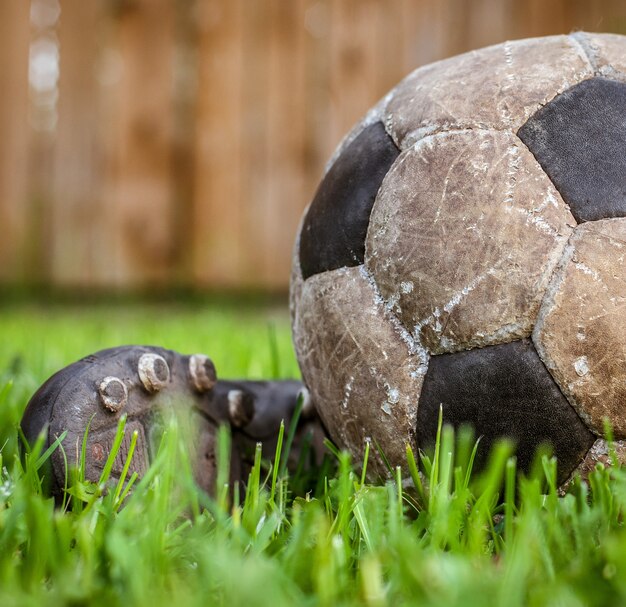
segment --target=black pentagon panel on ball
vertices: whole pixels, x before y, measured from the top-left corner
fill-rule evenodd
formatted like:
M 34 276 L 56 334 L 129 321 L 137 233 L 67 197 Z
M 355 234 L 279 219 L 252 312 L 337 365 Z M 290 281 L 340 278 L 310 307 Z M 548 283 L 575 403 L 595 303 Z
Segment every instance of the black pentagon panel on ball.
M 362 130 L 354 140 L 349 143 L 330 168 L 320 185 L 304 220 L 300 238 L 300 262 L 303 278 L 329 270 L 360 265 L 364 262 L 365 240 L 371 212 L 377 193 L 386 174 L 399 154 L 399 150 L 380 121 Z
M 594 436 L 583 423 L 561 392 L 539 357 L 530 339 L 449 354 L 433 356 L 430 360 L 418 406 L 417 441 L 420 449 L 434 444 L 441 405 L 444 423 L 449 423 L 456 427 L 464 424 L 473 425 L 477 437 L 481 437 L 476 460 L 477 468 L 483 465 L 491 447 L 498 438 L 507 437 L 516 442 L 516 453 L 520 469 L 527 471 L 531 465 L 537 445 L 544 443 L 550 443 L 558 461 L 558 484 L 564 483 L 594 442 Z
M 626 84 L 603 78 L 591 78 L 580 83 L 562 93 L 535 113 L 518 131 L 518 135 L 527 146 L 553 182 L 579 223 L 609 218 L 626 216 Z

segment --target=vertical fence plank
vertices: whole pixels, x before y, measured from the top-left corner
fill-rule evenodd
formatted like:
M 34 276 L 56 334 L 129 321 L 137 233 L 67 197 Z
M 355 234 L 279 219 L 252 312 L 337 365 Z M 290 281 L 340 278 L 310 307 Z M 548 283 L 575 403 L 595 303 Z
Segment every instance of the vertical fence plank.
M 108 168 L 105 206 L 102 227 L 108 238 L 109 258 L 107 282 L 130 288 L 166 285 L 171 277 L 174 256 L 173 217 L 172 164 L 174 38 L 174 6 L 170 0 L 123 0 L 114 5 L 110 53 L 113 57 L 115 76 L 107 90 L 108 115 L 106 119 L 108 146 Z
M 196 127 L 195 187 L 193 210 L 193 276 L 198 285 L 229 287 L 239 284 L 241 273 L 243 244 L 241 225 L 243 212 L 242 195 L 244 134 L 242 97 L 243 81 L 242 23 L 245 0 L 212 0 L 200 4 L 198 15 L 198 81 Z
M 305 92 L 302 111 L 304 116 L 304 141 L 305 199 L 302 204 L 307 205 L 313 196 L 327 159 L 337 143 L 332 132 L 330 116 L 332 109 L 329 91 L 330 72 L 332 59 L 330 47 L 331 31 L 331 0 L 305 0 L 304 13 L 304 43 L 303 52 L 304 56 Z
M 378 99 L 380 91 L 377 90 L 377 47 L 378 37 L 377 4 L 376 0 L 333 0 L 331 4 L 331 61 L 329 91 L 332 109 L 331 126 L 335 143 L 339 142 L 343 136 L 351 127 Z
M 404 17 L 400 33 L 405 45 L 405 50 L 402 62 L 405 75 L 420 66 L 446 57 L 449 51 L 444 13 L 447 0 L 402 0 Z
M 512 29 L 513 22 L 510 18 L 511 10 L 511 4 L 517 0 L 475 0 L 472 4 L 472 10 L 468 12 L 466 27 L 468 32 L 467 37 L 467 47 L 464 51 L 473 48 L 478 48 L 501 42 L 514 36 Z
M 404 61 L 407 41 L 403 35 L 405 13 L 403 0 L 391 0 L 384 2 L 378 1 L 376 6 L 378 26 L 377 31 L 377 46 L 376 87 L 381 95 L 397 84 L 405 74 Z
M 242 232 L 244 248 L 241 253 L 242 265 L 240 279 L 245 286 L 255 286 L 262 282 L 264 271 L 265 240 L 263 232 L 265 225 L 264 215 L 268 205 L 267 175 L 269 160 L 267 154 L 268 144 L 269 90 L 269 48 L 271 13 L 265 0 L 246 0 L 242 21 L 242 57 L 243 61 L 242 112 L 240 119 L 243 125 L 242 160 L 242 212 L 240 228 Z
M 517 3 L 515 7 L 515 12 L 513 16 L 513 22 L 517 24 L 517 28 L 515 33 L 515 37 L 528 37 L 541 36 L 559 33 L 568 33 L 569 30 L 567 20 L 568 8 L 566 0 L 528 0 L 524 3 Z
M 260 245 L 263 255 L 262 284 L 271 288 L 284 287 L 288 280 L 290 268 L 291 251 L 300 215 L 307 200 L 304 177 L 305 153 L 305 121 L 304 110 L 306 99 L 305 78 L 304 42 L 305 3 L 301 0 L 295 0 L 285 3 L 280 0 L 272 0 L 268 4 L 270 19 L 269 27 L 267 87 L 268 101 L 267 155 L 266 190 L 263 212 Z
M 171 284 L 176 287 L 184 287 L 193 283 L 193 271 L 194 249 L 192 236 L 194 231 L 194 221 L 193 212 L 195 183 L 196 117 L 196 101 L 198 81 L 198 40 L 197 11 L 200 4 L 197 0 L 175 0 L 175 35 L 172 135 L 172 203 L 174 211 L 172 218 L 171 234 L 173 251 Z
M 99 2 L 76 3 L 63 0 L 58 30 L 60 65 L 58 119 L 53 150 L 51 201 L 49 213 L 50 279 L 57 286 L 89 286 L 97 280 L 100 269 L 93 265 L 109 255 L 103 245 L 104 235 L 101 230 L 103 201 L 100 192 L 100 158 L 98 152 L 98 131 L 100 93 L 97 81 L 98 55 L 98 38 L 94 34 L 100 24 Z
M 0 189 L 0 223 L 3 233 L 0 243 L 0 280 L 11 283 L 26 278 L 25 258 L 27 242 L 32 235 L 27 234 L 27 172 L 29 129 L 28 124 L 28 53 L 30 38 L 29 13 L 29 3 L 24 0 L 6 0 L 0 3 L 0 80 L 2 84 L 2 93 L 0 97 Z

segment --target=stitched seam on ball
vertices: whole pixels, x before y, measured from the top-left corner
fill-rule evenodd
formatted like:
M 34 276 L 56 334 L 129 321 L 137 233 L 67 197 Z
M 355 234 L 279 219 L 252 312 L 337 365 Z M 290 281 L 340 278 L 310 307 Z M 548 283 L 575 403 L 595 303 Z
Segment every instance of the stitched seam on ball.
M 550 98 L 536 104 L 536 108 L 529 114 L 527 119 L 517 128 L 512 119 L 503 129 L 493 125 L 468 121 L 433 123 L 426 119 L 405 134 L 401 140 L 393 133 L 392 113 L 383 121 L 386 129 L 401 151 L 408 150 L 424 139 L 442 134 L 466 131 L 510 132 L 516 135 L 523 126 L 543 107 L 555 100 L 558 96 L 584 81 L 599 76 L 609 77 L 601 71 L 597 74 L 590 63 L 591 72 L 584 71 L 575 75 L 571 82 L 563 88 L 558 88 Z M 507 122 L 504 116 L 502 121 Z
M 584 32 L 576 32 L 568 36 L 568 39 L 573 42 L 576 47 L 582 52 L 582 56 L 588 61 L 589 65 L 594 73 L 594 75 L 599 75 L 600 72 L 598 66 L 596 49 L 593 48 L 586 36 Z
M 502 47 L 505 58 L 505 64 L 507 68 L 507 72 L 502 81 L 505 86 L 501 87 L 509 91 L 515 84 L 515 82 L 513 55 L 510 42 L 505 42 Z M 507 129 L 513 130 L 513 117 L 505 102 L 501 107 L 502 115 L 502 119 L 505 124 Z
M 614 80 L 623 83 L 626 79 L 626 73 L 617 69 L 609 63 L 599 66 L 600 56 L 600 49 L 594 46 L 586 32 L 577 32 L 569 36 L 576 41 L 583 50 L 591 65 L 596 77 L 602 77 Z
M 398 87 L 394 87 L 385 97 L 381 105 L 382 112 L 381 119 L 384 128 L 386 132 L 400 151 L 401 152 L 403 151 L 394 129 L 394 114 L 389 109 L 389 105 L 393 98 Z
M 541 277 L 541 282 L 546 285 L 544 294 L 539 304 L 539 308 L 534 325 L 530 332 L 532 336 L 540 320 L 542 309 L 547 297 L 552 284 L 559 269 L 566 255 L 576 228 L 577 224 L 569 206 L 556 186 L 528 147 L 518 135 L 514 134 L 517 143 L 522 149 L 526 149 L 532 156 L 542 174 L 547 178 L 549 182 L 554 188 L 561 202 L 565 207 L 571 218 L 574 223 L 571 227 L 571 231 L 563 248 L 560 256 L 550 271 L 545 273 Z M 537 346 L 534 339 L 533 340 L 537 349 Z
M 373 275 L 369 272 L 364 262 L 359 268 L 359 273 L 372 290 L 374 298 L 374 303 L 382 309 L 383 317 L 389 324 L 394 332 L 407 347 L 409 355 L 418 358 L 415 370 L 410 373 L 412 377 L 414 373 L 422 376 L 422 382 L 428 369 L 429 355 L 426 349 L 415 339 L 411 335 L 401 321 L 386 304 Z M 406 412 L 408 432 L 406 438 L 408 443 L 414 448 L 416 448 L 417 414 L 419 405 L 419 400 L 421 393 L 421 385 L 420 392 L 412 408 Z
M 607 234 L 595 229 L 596 225 L 602 222 L 622 221 L 626 218 L 622 217 L 611 217 L 585 223 L 585 232 L 593 234 L 600 238 L 606 239 L 610 244 L 615 245 L 616 243 L 619 245 L 625 245 L 626 241 Z
M 554 305 L 555 298 L 565 278 L 565 272 L 567 267 L 573 256 L 575 249 L 574 243 L 576 235 L 575 229 L 567 242 L 560 258 L 553 271 L 542 299 L 532 335 L 533 342 L 544 363 L 550 368 L 554 368 L 554 365 L 548 365 L 547 357 L 543 348 L 539 342 L 539 333 L 544 327 L 546 317 Z
M 402 322 L 392 311 L 382 295 L 379 289 L 374 277 L 369 271 L 364 264 L 359 266 L 359 272 L 364 279 L 373 290 L 375 303 L 381 307 L 385 317 L 390 323 L 395 332 L 398 336 L 407 346 L 409 354 L 419 357 L 420 361 L 420 368 L 423 368 L 425 374 L 428 363 L 429 356 L 427 351 L 420 342 L 411 335 Z
M 449 122 L 429 125 L 426 121 L 425 125 L 420 125 L 407 133 L 401 142 L 395 141 L 401 152 L 409 150 L 425 140 L 439 136 L 459 133 L 484 132 L 491 132 L 495 133 L 508 132 L 512 132 L 510 128 L 499 128 L 482 123 L 462 122 Z M 435 130 L 428 130 L 432 127 Z
M 573 229 L 580 225 L 573 214 L 570 206 L 557 186 L 534 154 L 532 149 L 528 147 L 518 134 L 519 130 L 514 135 L 518 141 L 532 156 L 543 174 L 545 175 L 556 191 L 567 210 L 569 212 L 574 223 Z
M 568 388 L 560 383 L 555 375 L 557 367 L 540 340 L 540 333 L 544 329 L 546 317 L 554 307 L 555 299 L 565 278 L 567 268 L 575 253 L 575 241 L 579 237 L 575 228 L 565 247 L 561 258 L 554 271 L 543 298 L 531 337 L 534 346 L 540 358 L 559 389 L 581 419 L 592 433 L 596 434 L 590 417 Z

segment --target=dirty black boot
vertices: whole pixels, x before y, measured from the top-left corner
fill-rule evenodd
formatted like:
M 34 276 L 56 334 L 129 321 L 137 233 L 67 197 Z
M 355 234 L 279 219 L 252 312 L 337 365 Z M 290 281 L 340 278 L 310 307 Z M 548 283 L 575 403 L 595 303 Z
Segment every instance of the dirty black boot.
M 144 474 L 155 453 L 164 418 L 170 411 L 187 413 L 192 416 L 193 435 L 189 437 L 196 481 L 205 491 L 212 492 L 215 480 L 215 434 L 219 424 L 229 424 L 232 430 L 231 481 L 245 480 L 256 441 L 262 441 L 265 458 L 273 455 L 281 420 L 289 427 L 299 396 L 303 397 L 302 419 L 297 432 L 312 431 L 314 447 L 319 455 L 324 434 L 305 387 L 299 381 L 222 381 L 217 379 L 214 365 L 208 357 L 200 354 L 188 356 L 158 347 L 124 346 L 98 352 L 66 367 L 48 379 L 30 400 L 22 420 L 22 428 L 29 443 L 34 443 L 43 431 L 45 439 L 44 450 L 66 431 L 62 449 L 56 449 L 52 455 L 46 474 L 47 489 L 59 499 L 67 483 L 65 457 L 69 468 L 78 465 L 84 435 L 88 427 L 84 472 L 86 480 L 97 482 L 109 455 L 121 415 L 127 415 L 126 432 L 112 470 L 113 479 L 119 476 L 126 461 L 132 435 L 135 430 L 138 437 L 129 473 Z

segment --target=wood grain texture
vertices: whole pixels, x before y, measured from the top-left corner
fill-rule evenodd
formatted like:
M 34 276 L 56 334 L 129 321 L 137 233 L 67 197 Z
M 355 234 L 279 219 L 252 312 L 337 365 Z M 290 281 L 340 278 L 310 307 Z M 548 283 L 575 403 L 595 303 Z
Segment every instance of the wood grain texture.
M 0 83 L 2 87 L 0 98 L 0 181 L 0 223 L 3 233 L 0 243 L 0 281 L 13 282 L 23 279 L 26 271 L 25 260 L 27 241 L 27 209 L 28 197 L 27 174 L 29 130 L 28 125 L 28 58 L 30 35 L 28 3 L 17 0 L 10 0 L 0 3 Z
M 140 287 L 166 284 L 171 274 L 173 250 L 172 165 L 174 57 L 175 46 L 173 4 L 168 0 L 138 0 L 120 3 L 109 22 L 111 52 L 115 54 L 118 72 L 107 93 L 107 134 L 106 182 L 102 229 L 108 234 L 107 281 L 124 287 Z
M 53 140 L 32 131 L 28 125 L 28 58 L 30 39 L 28 3 L 9 0 L 1 6 L 0 73 L 6 84 L 0 104 L 0 220 L 9 228 L 0 245 L 0 281 L 5 283 L 21 277 L 55 285 L 131 288 L 188 285 L 204 288 L 264 288 L 283 291 L 288 284 L 290 252 L 301 212 L 313 197 L 327 161 L 346 133 L 388 90 L 418 66 L 476 48 L 516 38 L 567 33 L 573 30 L 625 32 L 626 4 L 618 0 L 248 0 L 93 0 L 77 3 L 61 0 L 61 16 L 56 30 L 61 56 L 57 125 Z M 601 49 L 615 63 L 611 49 Z
M 241 229 L 244 220 L 243 203 L 243 155 L 244 151 L 243 94 L 243 15 L 245 8 L 245 0 L 233 0 L 226 2 L 215 0 L 200 4 L 198 14 L 198 80 L 196 104 L 195 189 L 192 208 L 193 228 L 190 245 L 193 249 L 192 275 L 195 282 L 203 286 L 219 285 L 231 287 L 242 281 L 243 271 L 242 253 L 244 236 Z
M 62 15 L 58 29 L 61 72 L 60 76 L 57 131 L 53 149 L 53 171 L 50 192 L 51 201 L 49 221 L 50 263 L 51 280 L 59 286 L 81 286 L 90 281 L 91 276 L 100 275 L 106 268 L 99 266 L 108 255 L 106 233 L 101 229 L 103 221 L 103 207 L 100 188 L 102 175 L 98 168 L 101 160 L 100 135 L 98 124 L 100 93 L 97 77 L 99 50 L 97 41 L 92 32 L 98 27 L 101 16 L 97 3 L 89 2 L 75 4 L 65 1 L 61 5 Z

